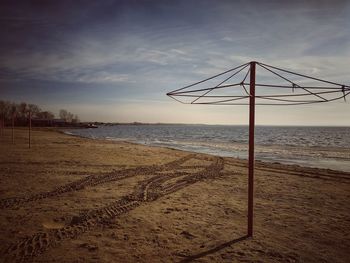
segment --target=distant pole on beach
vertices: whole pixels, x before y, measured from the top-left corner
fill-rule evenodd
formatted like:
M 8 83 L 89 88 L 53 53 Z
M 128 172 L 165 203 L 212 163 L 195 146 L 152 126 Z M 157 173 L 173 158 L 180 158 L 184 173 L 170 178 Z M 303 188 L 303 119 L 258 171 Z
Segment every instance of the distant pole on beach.
M 4 125 L 3 118 L 1 118 L 0 127 L 0 135 L 3 136 Z
M 253 213 L 254 201 L 253 203 L 254 197 L 254 142 L 255 120 L 255 86 L 256 64 L 255 60 L 254 62 L 250 62 L 250 85 L 249 108 L 249 158 L 248 163 L 249 161 L 248 170 L 248 236 L 251 237 L 253 236 Z
M 31 111 L 29 111 L 29 138 L 28 142 L 29 144 L 29 148 L 31 148 Z
M 4 115 L 3 113 L 1 120 L 1 136 L 4 136 L 5 123 L 4 119 Z
M 12 117 L 12 144 L 14 144 L 14 123 L 15 115 L 13 112 Z
M 5 118 L 3 115 L 2 122 L 2 136 L 4 136 L 5 130 Z

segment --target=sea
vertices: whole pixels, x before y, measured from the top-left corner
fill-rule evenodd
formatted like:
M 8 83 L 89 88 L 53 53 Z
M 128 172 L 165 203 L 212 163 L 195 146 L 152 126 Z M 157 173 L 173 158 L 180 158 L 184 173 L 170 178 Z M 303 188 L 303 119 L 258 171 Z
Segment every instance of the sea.
M 132 124 L 128 125 L 99 126 L 98 128 L 84 129 L 75 129 L 67 130 L 65 133 L 95 139 L 102 139 L 114 141 L 126 141 L 145 145 L 165 147 L 193 152 L 202 153 L 226 157 L 233 157 L 243 159 L 248 159 L 249 130 L 248 126 L 222 125 L 197 125 L 175 124 L 146 124 L 136 125 Z M 255 159 L 268 162 L 280 163 L 345 171 L 350 172 L 350 127 L 343 127 L 269 126 L 255 126 Z

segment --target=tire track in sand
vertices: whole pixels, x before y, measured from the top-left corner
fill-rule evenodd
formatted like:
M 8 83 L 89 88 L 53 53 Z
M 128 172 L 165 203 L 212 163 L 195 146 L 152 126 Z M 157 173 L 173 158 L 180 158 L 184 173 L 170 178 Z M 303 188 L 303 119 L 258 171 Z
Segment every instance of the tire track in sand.
M 195 158 L 195 154 L 191 154 L 186 156 L 165 164 L 163 165 L 158 165 L 144 166 L 133 168 L 115 171 L 100 176 L 92 175 L 65 185 L 59 187 L 51 191 L 43 192 L 32 195 L 28 197 L 16 197 L 8 198 L 0 200 L 0 209 L 9 208 L 17 206 L 30 202 L 37 201 L 42 199 L 54 197 L 70 192 L 82 190 L 86 187 L 91 187 L 99 185 L 105 183 L 120 180 L 138 175 L 150 175 L 162 171 L 170 169 L 179 169 L 182 164 L 191 159 Z
M 132 194 L 126 196 L 99 209 L 90 210 L 82 214 L 78 217 L 73 218 L 71 224 L 63 228 L 51 230 L 44 232 L 39 232 L 31 236 L 21 240 L 9 247 L 5 252 L 5 262 L 19 262 L 30 261 L 36 256 L 59 244 L 61 242 L 67 239 L 73 239 L 95 227 L 102 224 L 109 224 L 114 218 L 131 210 L 139 206 L 143 203 L 153 201 L 161 197 L 172 193 L 197 182 L 206 179 L 213 178 L 221 174 L 224 167 L 224 162 L 223 158 L 215 157 L 212 163 L 208 166 L 204 166 L 202 171 L 192 173 L 182 172 L 174 171 L 176 172 L 165 174 L 159 174 L 148 179 L 142 182 L 137 186 Z M 168 180 L 179 178 L 179 179 L 168 184 L 164 185 Z M 178 164 L 169 166 L 175 168 Z

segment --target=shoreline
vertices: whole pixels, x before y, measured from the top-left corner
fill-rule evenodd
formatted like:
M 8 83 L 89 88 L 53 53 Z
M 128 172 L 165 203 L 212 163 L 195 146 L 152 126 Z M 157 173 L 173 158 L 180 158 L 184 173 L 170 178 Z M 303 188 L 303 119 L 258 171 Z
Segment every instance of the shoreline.
M 341 172 L 350 172 L 350 160 L 346 157 L 335 155 L 338 153 L 347 153 L 347 148 L 309 146 L 301 147 L 290 145 L 274 145 L 256 144 L 255 160 L 270 163 L 276 163 L 286 165 L 294 165 L 307 168 L 312 168 L 329 170 L 333 170 Z M 95 140 L 100 140 L 120 142 L 125 142 L 154 147 L 160 147 L 194 153 L 205 154 L 222 157 L 235 158 L 241 160 L 247 160 L 248 158 L 247 143 L 233 143 L 232 149 L 215 149 L 207 145 L 206 141 L 200 141 L 192 142 L 193 147 L 187 146 L 175 145 L 168 145 L 165 143 L 152 143 L 137 141 L 126 140 L 123 138 L 93 138 L 79 134 L 75 134 L 66 129 L 61 131 L 68 135 Z M 325 157 L 319 158 L 318 154 L 329 153 L 330 149 L 335 156 Z M 295 155 L 302 156 L 304 151 L 309 152 L 310 153 L 303 158 L 295 158 Z M 285 156 L 276 154 L 279 151 L 286 152 L 291 151 Z M 224 143 L 217 142 L 216 145 L 224 145 Z M 198 148 L 193 146 L 200 145 Z M 316 149 L 316 154 L 313 153 Z M 257 152 L 258 149 L 261 152 Z

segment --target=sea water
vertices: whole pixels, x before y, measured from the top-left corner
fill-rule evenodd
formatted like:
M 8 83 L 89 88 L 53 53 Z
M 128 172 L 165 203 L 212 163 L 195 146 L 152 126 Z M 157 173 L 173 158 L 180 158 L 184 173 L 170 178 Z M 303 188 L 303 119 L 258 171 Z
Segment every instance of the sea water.
M 194 152 L 211 154 L 220 156 L 241 158 L 246 160 L 247 156 L 249 133 L 248 126 L 215 125 L 194 125 L 172 124 L 151 124 L 149 125 L 126 125 L 100 126 L 96 129 L 74 129 L 67 131 L 67 133 L 90 138 L 112 140 L 120 140 L 154 146 L 159 146 L 172 148 Z M 277 162 L 289 164 L 296 164 L 304 166 L 350 171 L 350 127 L 295 127 L 285 126 L 281 127 L 273 126 L 256 126 L 255 131 L 255 158 L 262 161 Z

